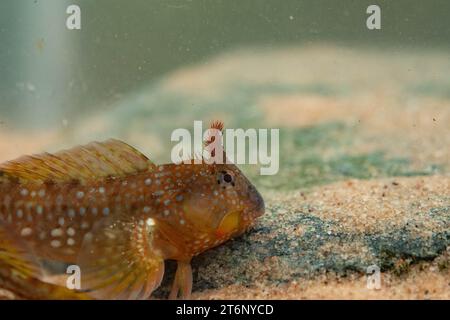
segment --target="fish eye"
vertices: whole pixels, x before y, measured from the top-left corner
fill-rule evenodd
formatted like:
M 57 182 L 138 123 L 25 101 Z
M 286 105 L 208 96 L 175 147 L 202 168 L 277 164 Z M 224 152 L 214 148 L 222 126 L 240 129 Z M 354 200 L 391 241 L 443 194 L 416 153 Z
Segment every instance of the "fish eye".
M 234 176 L 230 173 L 226 171 L 221 171 L 218 180 L 218 184 L 230 184 L 234 186 Z
M 231 175 L 227 173 L 227 174 L 224 175 L 223 178 L 225 182 L 230 183 L 232 181 L 232 177 Z

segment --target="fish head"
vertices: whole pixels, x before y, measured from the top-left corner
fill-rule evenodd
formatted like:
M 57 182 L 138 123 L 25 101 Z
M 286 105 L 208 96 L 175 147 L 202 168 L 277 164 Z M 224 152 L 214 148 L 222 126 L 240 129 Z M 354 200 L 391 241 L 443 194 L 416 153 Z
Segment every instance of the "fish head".
M 183 206 L 186 217 L 192 225 L 203 231 L 213 235 L 218 240 L 226 240 L 242 233 L 251 227 L 256 218 L 264 214 L 265 208 L 264 201 L 261 195 L 255 187 L 245 176 L 235 164 L 215 164 L 213 165 L 204 165 L 199 167 L 190 187 L 191 192 L 186 195 Z

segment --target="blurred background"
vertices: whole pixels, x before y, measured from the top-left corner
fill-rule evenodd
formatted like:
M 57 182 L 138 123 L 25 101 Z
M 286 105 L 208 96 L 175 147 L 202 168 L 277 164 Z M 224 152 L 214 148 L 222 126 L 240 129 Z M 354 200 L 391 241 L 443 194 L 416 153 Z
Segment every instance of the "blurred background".
M 348 0 L 335 1 L 325 0 L 248 1 L 198 1 L 182 0 L 178 1 L 118 0 L 1 0 L 0 5 L 0 94 L 1 98 L 0 113 L 3 120 L 13 121 L 16 126 L 46 126 L 50 123 L 61 122 L 61 118 L 77 116 L 93 109 L 106 108 L 129 92 L 145 85 L 180 66 L 203 61 L 209 57 L 233 48 L 263 44 L 275 48 L 285 45 L 296 45 L 318 41 L 352 44 L 362 44 L 375 47 L 448 46 L 450 37 L 450 3 L 446 1 L 376 1 L 382 7 L 382 31 L 370 31 L 365 27 L 366 9 L 374 1 Z M 71 3 L 79 5 L 82 12 L 82 28 L 79 32 L 65 29 L 66 9 Z
M 179 126 L 191 128 L 193 120 L 223 119 L 229 127 L 283 127 L 281 151 L 295 149 L 299 158 L 284 161 L 284 166 L 307 171 L 295 172 L 301 178 L 294 186 L 327 181 L 343 176 L 370 177 L 389 174 L 434 173 L 448 163 L 448 153 L 441 147 L 447 140 L 448 100 L 450 96 L 449 42 L 450 38 L 450 2 L 443 0 L 423 1 L 307 0 L 264 1 L 248 0 L 244 1 L 54 0 L 0 0 L 0 160 L 7 160 L 25 153 L 40 152 L 111 137 L 123 139 L 159 160 L 167 161 L 170 148 L 170 131 Z M 67 17 L 66 9 L 71 3 L 81 7 L 81 30 L 68 30 L 65 25 Z M 381 30 L 367 30 L 367 8 L 371 3 L 381 6 Z M 384 151 L 392 154 L 391 158 L 385 160 Z

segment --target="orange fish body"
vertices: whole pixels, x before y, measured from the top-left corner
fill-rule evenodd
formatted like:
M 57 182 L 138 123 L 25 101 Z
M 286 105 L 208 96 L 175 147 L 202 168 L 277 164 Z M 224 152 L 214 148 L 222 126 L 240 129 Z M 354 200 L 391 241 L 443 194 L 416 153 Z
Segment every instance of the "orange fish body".
M 117 139 L 101 143 L 94 143 L 58 153 L 26 157 L 0 165 L 0 221 L 4 221 L 18 237 L 25 241 L 36 256 L 80 265 L 82 289 L 97 298 L 142 299 L 148 298 L 161 282 L 164 272 L 164 260 L 171 259 L 178 261 L 178 267 L 170 297 L 189 298 L 192 287 L 192 276 L 190 261 L 193 256 L 222 243 L 248 229 L 254 220 L 264 212 L 264 202 L 258 192 L 234 164 L 175 164 L 155 165 L 138 151 Z

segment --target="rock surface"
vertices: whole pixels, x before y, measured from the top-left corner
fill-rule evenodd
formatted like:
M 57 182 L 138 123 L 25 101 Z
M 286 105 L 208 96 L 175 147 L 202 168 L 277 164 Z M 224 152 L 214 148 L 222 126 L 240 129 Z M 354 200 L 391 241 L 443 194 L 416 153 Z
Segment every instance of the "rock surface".
M 209 251 L 194 259 L 194 290 L 200 292 L 198 298 L 213 297 L 232 298 L 237 296 L 251 298 L 271 297 L 269 292 L 273 292 L 279 298 L 319 298 L 350 298 L 348 289 L 342 297 L 336 287 L 340 286 L 339 278 L 343 277 L 346 285 L 363 292 L 361 297 L 376 298 L 365 287 L 366 273 L 369 266 L 377 265 L 387 276 L 391 285 L 400 286 L 404 290 L 414 289 L 412 279 L 406 288 L 396 277 L 407 275 L 414 269 L 416 278 L 422 275 L 414 266 L 423 262 L 432 262 L 438 257 L 437 266 L 423 274 L 428 278 L 440 278 L 444 283 L 423 281 L 422 285 L 430 284 L 429 291 L 437 284 L 438 291 L 434 297 L 448 297 L 450 283 L 448 279 L 450 262 L 447 251 L 450 245 L 450 210 L 449 203 L 450 177 L 440 176 L 430 177 L 388 178 L 372 180 L 347 180 L 301 192 L 273 193 L 266 197 L 267 211 L 252 231 L 243 236 L 217 248 Z M 295 284 L 314 286 L 310 297 L 299 286 L 294 290 Z M 333 295 L 325 284 L 326 280 L 334 284 Z M 315 280 L 323 284 L 322 296 L 318 295 L 320 286 Z M 404 293 L 391 294 L 399 299 Z
M 435 176 L 431 177 L 385 179 L 369 181 L 349 180 L 314 189 L 309 192 L 294 192 L 288 195 L 272 195 L 268 197 L 268 208 L 267 213 L 250 233 L 203 255 L 196 260 L 197 279 L 196 283 L 197 289 L 218 288 L 235 283 L 249 286 L 258 281 L 267 281 L 271 283 L 283 283 L 296 278 L 312 278 L 326 271 L 344 275 L 354 271 L 365 273 L 369 266 L 376 265 L 383 271 L 392 270 L 399 273 L 407 270 L 411 264 L 420 261 L 430 261 L 442 254 L 450 244 L 450 218 L 449 197 L 444 194 L 450 189 L 450 178 Z M 222 270 L 218 275 L 214 270 Z

